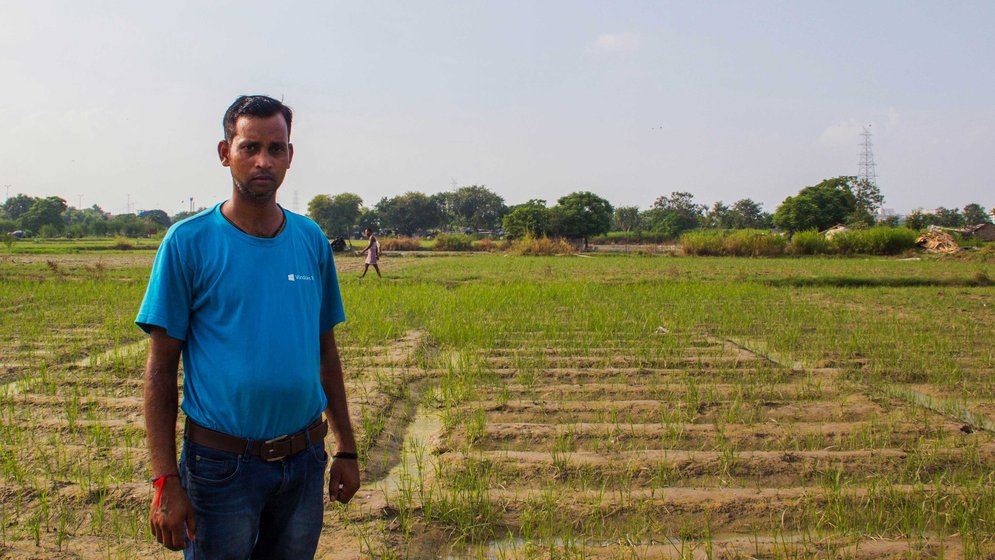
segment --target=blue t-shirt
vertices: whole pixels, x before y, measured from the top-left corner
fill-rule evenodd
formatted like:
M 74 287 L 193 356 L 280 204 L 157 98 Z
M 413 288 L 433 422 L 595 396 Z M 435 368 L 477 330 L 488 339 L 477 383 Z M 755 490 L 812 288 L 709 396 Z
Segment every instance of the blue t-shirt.
M 220 205 L 171 226 L 156 255 L 148 288 L 135 323 L 148 333 L 153 325 L 164 328 L 169 336 L 183 341 L 182 351 L 184 374 L 182 409 L 190 419 L 204 427 L 251 439 L 268 439 L 300 430 L 327 408 L 327 401 L 320 382 L 320 335 L 345 319 L 331 248 L 320 228 L 313 221 L 285 210 L 286 226 L 275 238 L 256 238 L 237 229 L 222 215 Z

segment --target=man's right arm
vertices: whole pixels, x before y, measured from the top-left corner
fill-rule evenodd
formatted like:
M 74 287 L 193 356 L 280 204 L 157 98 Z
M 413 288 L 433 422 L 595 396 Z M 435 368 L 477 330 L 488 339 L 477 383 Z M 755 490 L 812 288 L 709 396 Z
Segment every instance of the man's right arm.
M 153 505 L 150 511 L 150 527 L 157 540 L 170 549 L 176 550 L 184 548 L 183 532 L 185 527 L 190 539 L 194 538 L 196 525 L 191 504 L 177 477 L 178 472 L 176 442 L 176 425 L 178 410 L 178 366 L 183 342 L 167 335 L 165 329 L 152 326 L 148 357 L 144 377 L 144 412 L 152 475 L 157 478 L 167 476 L 162 487 L 161 499 L 158 508 Z

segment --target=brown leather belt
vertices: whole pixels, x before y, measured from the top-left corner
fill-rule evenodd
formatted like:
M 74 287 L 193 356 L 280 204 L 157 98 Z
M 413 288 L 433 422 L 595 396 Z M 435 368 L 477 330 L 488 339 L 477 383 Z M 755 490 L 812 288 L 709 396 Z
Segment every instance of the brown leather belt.
M 304 429 L 298 432 L 269 440 L 250 440 L 242 438 L 206 428 L 195 423 L 188 418 L 185 423 L 185 437 L 195 443 L 218 450 L 236 454 L 244 454 L 248 448 L 249 453 L 268 461 L 276 461 L 296 454 L 308 448 L 309 442 L 313 444 L 323 440 L 328 431 L 327 421 L 323 415 Z

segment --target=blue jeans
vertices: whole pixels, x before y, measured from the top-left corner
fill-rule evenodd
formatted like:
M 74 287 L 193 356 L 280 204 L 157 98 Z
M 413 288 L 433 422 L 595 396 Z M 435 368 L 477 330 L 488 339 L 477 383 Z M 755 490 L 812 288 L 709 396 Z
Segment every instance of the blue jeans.
M 235 454 L 217 450 L 185 440 L 180 460 L 180 479 L 193 505 L 197 527 L 194 541 L 186 540 L 185 559 L 209 560 L 222 559 L 291 559 L 314 558 L 322 526 L 324 505 L 324 475 L 328 460 L 323 441 L 314 443 L 298 454 L 271 463 L 250 454 Z

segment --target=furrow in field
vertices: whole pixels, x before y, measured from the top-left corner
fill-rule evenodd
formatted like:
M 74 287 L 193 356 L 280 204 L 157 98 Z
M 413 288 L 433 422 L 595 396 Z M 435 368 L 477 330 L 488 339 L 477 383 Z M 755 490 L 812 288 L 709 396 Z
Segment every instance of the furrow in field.
M 595 384 L 567 383 L 557 380 L 553 382 L 540 378 L 533 384 L 523 384 L 512 379 L 499 385 L 483 386 L 477 389 L 479 396 L 486 398 L 495 398 L 504 394 L 509 400 L 564 401 L 576 400 L 594 403 L 600 400 L 631 400 L 652 399 L 665 401 L 688 398 L 689 393 L 707 394 L 715 398 L 730 399 L 740 396 L 748 399 L 786 401 L 798 401 L 831 399 L 846 391 L 844 386 L 801 377 L 796 381 L 784 383 L 767 383 L 748 386 L 725 382 L 700 382 L 695 378 L 688 378 L 695 383 L 674 383 L 672 379 L 627 379 L 623 382 L 604 380 Z
M 746 375 L 764 383 L 780 383 L 802 377 L 802 373 L 784 369 L 728 368 L 715 369 L 709 368 L 650 368 L 634 367 L 570 368 L 534 367 L 521 367 L 495 368 L 488 372 L 503 377 L 512 377 L 533 376 L 538 383 L 571 381 L 582 382 L 609 382 L 613 380 L 624 383 L 672 382 L 676 379 L 691 377 L 707 380 L 725 382 L 740 380 Z
M 510 400 L 506 402 L 475 402 L 466 406 L 466 410 L 485 410 L 488 421 L 497 423 L 514 422 L 568 423 L 595 422 L 646 423 L 666 419 L 683 418 L 692 423 L 711 423 L 729 421 L 742 422 L 746 419 L 751 422 L 846 421 L 870 420 L 887 414 L 883 407 L 862 395 L 847 395 L 836 401 L 789 402 L 782 400 L 739 399 L 735 400 L 723 399 L 715 400 L 709 395 L 698 395 L 695 401 L 680 399 L 671 394 L 662 399 L 625 399 L 597 401 L 583 400 Z
M 489 366 L 497 369 L 514 367 L 523 368 L 624 368 L 638 367 L 649 369 L 686 368 L 706 368 L 741 369 L 756 368 L 768 363 L 763 360 L 750 357 L 730 356 L 697 356 L 643 357 L 628 355 L 598 356 L 583 355 L 557 356 L 553 355 L 534 358 L 521 356 L 513 357 L 486 357 L 485 361 Z
M 462 557 L 473 558 L 500 558 L 504 560 L 525 560 L 540 557 L 568 556 L 572 555 L 593 560 L 617 560 L 621 558 L 631 558 L 661 560 L 708 560 L 712 558 L 835 558 L 853 560 L 870 560 L 904 558 L 964 558 L 964 547 L 961 540 L 928 536 L 916 541 L 882 538 L 832 537 L 806 532 L 796 534 L 780 532 L 774 535 L 760 534 L 753 530 L 752 535 L 702 535 L 689 528 L 678 535 L 664 538 L 649 538 L 644 540 L 628 538 L 622 542 L 581 539 L 532 542 L 527 545 L 523 538 L 508 538 L 483 545 L 469 547 Z M 993 546 L 985 547 L 987 551 L 995 550 Z
M 542 490 L 520 489 L 486 490 L 473 496 L 497 521 L 506 533 L 520 534 L 524 531 L 553 530 L 553 534 L 582 536 L 591 539 L 623 539 L 635 535 L 651 535 L 660 540 L 692 535 L 703 537 L 708 533 L 788 531 L 819 528 L 826 530 L 874 525 L 877 537 L 906 537 L 910 523 L 918 523 L 926 530 L 944 522 L 944 518 L 921 505 L 945 503 L 969 508 L 972 498 L 962 487 L 941 485 L 899 485 L 881 484 L 867 487 L 804 486 L 780 488 L 682 488 L 561 491 L 555 488 Z M 433 495 L 436 503 L 445 504 L 467 499 L 465 489 Z M 906 516 L 918 510 L 923 518 L 910 521 Z M 987 523 L 993 521 L 990 514 L 984 517 Z
M 492 486 L 545 488 L 554 485 L 586 488 L 645 486 L 674 486 L 687 487 L 749 485 L 772 487 L 794 486 L 803 481 L 825 481 L 838 475 L 849 481 L 867 482 L 888 479 L 909 482 L 976 479 L 985 476 L 995 458 L 995 445 L 988 443 L 970 451 L 962 448 L 916 449 L 888 448 L 877 450 L 830 451 L 746 451 L 733 453 L 718 451 L 692 451 L 680 449 L 660 449 L 596 453 L 592 452 L 484 451 L 468 453 L 450 452 L 439 457 L 450 477 L 484 472 Z
M 539 346 L 533 347 L 511 346 L 504 347 L 500 346 L 478 349 L 474 353 L 482 357 L 503 358 L 511 357 L 534 358 L 541 359 L 545 357 L 582 355 L 595 356 L 615 356 L 619 355 L 628 356 L 669 357 L 692 356 L 733 356 L 744 355 L 739 349 L 732 351 L 722 345 L 672 347 L 621 345 L 591 346 L 577 349 L 565 348 L 553 343 L 543 340 Z
M 680 423 L 664 424 L 584 423 L 566 424 L 514 423 L 489 423 L 475 436 L 466 425 L 456 428 L 451 435 L 455 447 L 468 443 L 479 449 L 495 450 L 526 446 L 537 451 L 553 449 L 599 451 L 622 447 L 630 449 L 652 448 L 666 443 L 668 447 L 687 449 L 713 448 L 720 445 L 739 450 L 816 449 L 849 449 L 894 447 L 913 443 L 921 439 L 943 437 L 956 441 L 965 436 L 957 423 L 940 421 L 926 425 L 910 422 L 864 422 L 798 422 L 786 424 L 725 424 L 721 425 Z

